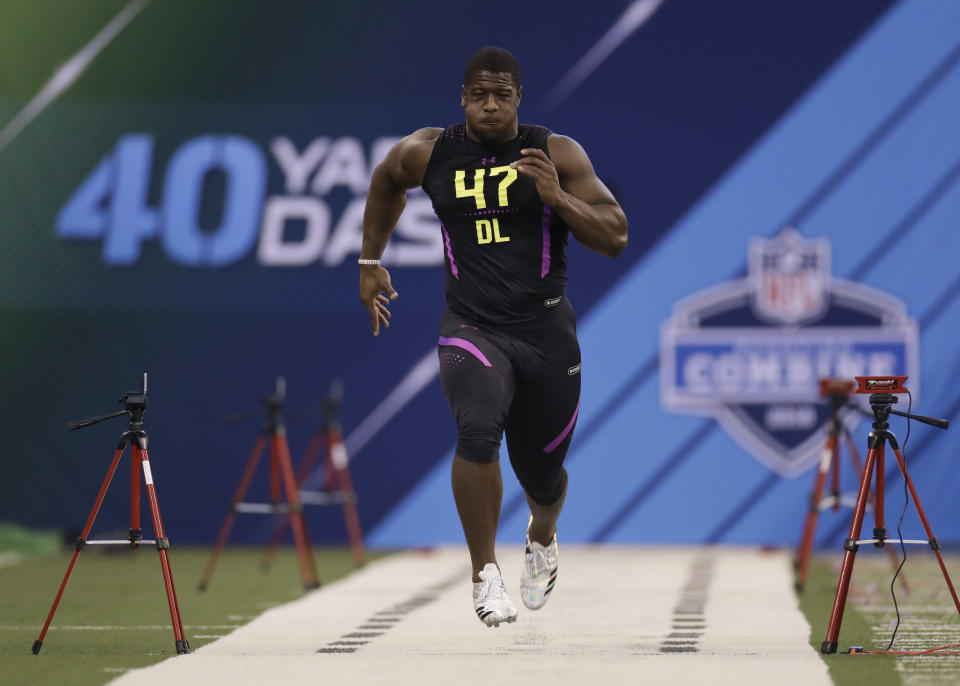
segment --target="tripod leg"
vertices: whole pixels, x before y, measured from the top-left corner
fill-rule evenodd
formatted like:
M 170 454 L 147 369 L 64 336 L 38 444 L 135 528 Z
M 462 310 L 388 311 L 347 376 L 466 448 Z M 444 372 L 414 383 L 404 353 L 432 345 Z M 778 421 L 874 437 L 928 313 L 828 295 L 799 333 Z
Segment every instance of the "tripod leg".
M 873 544 L 877 547 L 883 547 L 886 536 L 885 520 L 884 516 L 885 472 L 885 445 L 880 443 L 875 467 L 876 475 L 876 488 L 874 502 L 875 526 L 873 534 L 874 538 L 881 542 Z
M 113 477 L 125 446 L 125 438 L 119 444 L 91 511 L 77 543 L 76 548 L 49 613 L 38 638 L 34 643 L 32 649 L 33 654 L 38 654 L 53 617 L 58 606 L 78 557 L 86 542 L 88 536 L 102 503 L 108 487 Z
M 339 483 L 339 488 L 343 497 L 343 507 L 348 536 L 356 568 L 365 565 L 365 554 L 363 544 L 363 538 L 356 501 L 356 495 L 353 489 L 349 468 L 349 460 L 346 449 L 339 431 L 330 431 L 329 436 L 328 464 L 333 468 Z
M 847 446 L 851 461 L 854 468 L 854 473 L 858 475 L 862 474 L 863 468 L 858 451 L 849 431 L 844 430 L 845 441 Z
M 206 566 L 202 579 L 198 584 L 198 589 L 202 591 L 207 587 L 219 557 L 224 547 L 236 517 L 236 507 L 242 500 L 248 489 L 265 445 L 265 438 L 261 434 L 256 441 L 240 482 L 235 492 L 228 512 L 222 525 L 217 541 Z
M 866 463 L 859 489 L 849 533 L 844 545 L 844 553 L 840 575 L 825 641 L 821 645 L 821 653 L 836 653 L 838 637 L 841 624 L 855 556 L 857 548 L 856 542 L 860 535 L 877 452 L 875 434 L 870 434 L 870 447 L 867 454 Z
M 142 538 L 141 518 L 140 483 L 140 466 L 137 459 L 131 459 L 131 521 L 129 534 L 130 546 L 133 550 L 139 548 L 139 542 Z
M 797 558 L 797 568 L 798 574 L 795 586 L 798 591 L 802 591 L 806 580 L 817 521 L 820 510 L 820 502 L 827 473 L 836 461 L 837 440 L 835 435 L 829 435 L 824 446 L 810 502 L 810 506 Z
M 856 474 L 862 474 L 862 467 L 856 446 L 849 432 L 845 428 L 844 435 L 850 457 Z M 895 572 L 899 567 L 899 560 L 893 547 L 889 546 L 885 546 L 886 552 L 892 568 Z M 909 592 L 909 585 L 905 573 L 901 570 L 898 578 L 905 592 Z M 870 500 L 871 504 L 876 508 L 876 504 L 874 500 Z
M 299 488 L 303 486 L 312 471 L 322 447 L 322 435 L 314 434 L 309 444 L 305 455 L 298 468 L 296 476 L 296 482 Z M 266 570 L 270 567 L 285 533 L 289 522 L 289 517 L 278 517 L 275 526 L 261 562 L 261 568 Z
M 307 590 L 319 587 L 320 583 L 317 573 L 311 545 L 294 477 L 289 450 L 284 433 L 274 436 L 274 448 L 287 494 L 287 498 L 290 508 L 290 521 L 294 536 L 303 583 Z
M 150 466 L 148 452 L 145 447 L 141 450 L 137 445 L 133 445 L 132 449 L 134 461 L 142 464 L 144 480 L 151 512 L 158 552 L 160 559 L 175 640 L 175 647 L 177 654 L 184 654 L 189 652 L 189 644 L 184 635 L 181 615 L 176 595 L 169 557 L 170 544 L 165 534 Z
M 913 483 L 908 473 L 905 462 L 900 450 L 895 447 L 894 450 L 900 469 L 908 486 L 928 539 L 937 559 L 946 583 L 959 614 L 960 612 L 960 602 L 951 580 L 940 551 L 940 545 L 933 533 L 917 494 Z
M 275 450 L 271 449 L 269 458 L 270 462 L 269 476 L 270 490 L 270 501 L 275 504 L 280 503 L 282 499 L 281 492 L 281 484 L 279 459 L 278 454 Z
M 833 497 L 833 512 L 839 512 L 841 503 L 840 481 L 839 443 L 835 434 L 832 441 L 831 493 Z

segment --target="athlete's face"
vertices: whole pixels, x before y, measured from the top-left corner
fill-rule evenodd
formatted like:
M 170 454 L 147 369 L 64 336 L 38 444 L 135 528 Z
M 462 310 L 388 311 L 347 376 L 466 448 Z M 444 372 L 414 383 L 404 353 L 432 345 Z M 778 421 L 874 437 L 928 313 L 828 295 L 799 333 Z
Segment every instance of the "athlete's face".
M 521 97 L 522 87 L 516 86 L 510 72 L 499 72 L 479 71 L 471 74 L 469 81 L 462 86 L 461 106 L 464 107 L 468 136 L 483 143 L 497 143 L 510 140 L 518 135 L 518 123 L 517 112 Z

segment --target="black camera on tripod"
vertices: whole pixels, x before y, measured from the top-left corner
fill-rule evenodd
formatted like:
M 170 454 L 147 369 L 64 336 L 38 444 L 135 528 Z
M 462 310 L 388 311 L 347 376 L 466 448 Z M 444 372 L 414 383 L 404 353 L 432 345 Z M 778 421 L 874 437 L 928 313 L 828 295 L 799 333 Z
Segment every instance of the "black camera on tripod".
M 890 406 L 899 402 L 895 394 L 910 393 L 904 384 L 908 376 L 888 376 L 884 377 L 862 376 L 855 377 L 858 384 L 855 394 L 870 394 L 870 405 L 878 422 L 885 422 L 890 414 L 906 417 L 938 428 L 945 429 L 949 428 L 949 420 L 917 415 L 907 412 L 894 411 Z

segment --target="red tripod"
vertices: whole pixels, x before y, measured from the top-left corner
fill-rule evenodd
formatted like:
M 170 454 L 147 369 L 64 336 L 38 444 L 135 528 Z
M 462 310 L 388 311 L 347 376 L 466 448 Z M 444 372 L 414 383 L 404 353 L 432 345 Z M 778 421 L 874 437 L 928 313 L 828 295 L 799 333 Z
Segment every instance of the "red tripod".
M 275 393 L 264 397 L 262 402 L 266 410 L 267 420 L 261 434 L 257 439 L 220 531 L 217 541 L 198 587 L 201 591 L 206 589 L 220 555 L 225 546 L 236 517 L 236 513 L 275 514 L 287 514 L 293 531 L 301 575 L 305 589 L 309 590 L 320 586 L 310 541 L 294 475 L 282 412 L 285 392 L 285 381 L 278 377 Z M 270 447 L 270 503 L 247 503 L 242 501 L 248 490 L 262 454 L 268 442 Z M 286 502 L 281 501 L 281 483 L 286 497 Z
M 907 376 L 886 377 L 855 377 L 859 383 L 857 393 L 870 394 L 870 404 L 874 414 L 873 430 L 868 436 L 868 452 L 848 537 L 844 543 L 844 554 L 837 588 L 826 637 L 821 646 L 821 653 L 830 654 L 837 652 L 839 633 L 856 553 L 861 544 L 872 543 L 882 547 L 887 541 L 883 515 L 884 471 L 884 449 L 888 442 L 892 448 L 927 536 L 927 540 L 904 540 L 903 544 L 916 544 L 929 545 L 934 552 L 955 605 L 960 614 L 960 603 L 940 552 L 940 545 L 933 533 L 908 472 L 896 438 L 887 428 L 890 413 L 911 418 L 946 430 L 948 421 L 893 410 L 890 406 L 898 402 L 895 393 L 908 393 L 903 384 Z M 876 471 L 876 497 L 874 538 L 859 541 L 874 468 Z
M 829 507 L 838 512 L 842 504 L 850 506 L 840 494 L 840 436 L 844 438 L 855 474 L 862 478 L 863 469 L 858 452 L 849 431 L 840 417 L 840 411 L 848 402 L 856 384 L 852 380 L 823 378 L 820 381 L 820 394 L 830 400 L 831 415 L 827 428 L 827 434 L 811 496 L 810 507 L 795 558 L 797 573 L 796 590 L 802 592 L 807 576 L 819 513 Z M 892 547 L 884 547 L 894 569 L 900 565 Z M 831 477 L 831 494 L 823 498 L 823 492 L 828 472 Z M 868 507 L 875 506 L 873 491 L 868 494 Z M 907 586 L 905 577 L 901 574 L 899 579 L 906 590 Z
M 172 623 L 177 654 L 189 653 L 189 644 L 185 637 L 168 555 L 170 544 L 163 527 L 147 450 L 147 435 L 144 430 L 143 417 L 147 402 L 147 373 L 143 377 L 142 390 L 138 392 L 129 392 L 118 398 L 126 409 L 107 415 L 68 423 L 69 430 L 76 430 L 124 414 L 130 415 L 129 430 L 123 434 L 92 509 L 80 536 L 76 542 L 75 551 L 38 639 L 33 643 L 32 652 L 37 655 L 42 647 L 43 641 L 80 553 L 88 545 L 127 545 L 132 549 L 138 549 L 141 543 L 155 544 L 159 554 Z M 131 522 L 128 540 L 91 540 L 87 539 L 123 452 L 128 442 L 131 446 L 132 460 L 131 493 Z M 156 539 L 144 541 L 140 524 L 140 472 L 142 468 Z
M 348 536 L 355 565 L 360 568 L 366 562 L 362 533 L 357 506 L 357 497 L 352 485 L 349 468 L 349 460 L 337 416 L 342 394 L 342 384 L 335 383 L 323 402 L 324 418 L 313 434 L 297 473 L 297 487 L 302 487 L 313 470 L 322 450 L 324 454 L 324 481 L 320 491 L 301 491 L 299 495 L 303 505 L 342 505 Z M 275 528 L 262 560 L 262 566 L 268 569 L 286 530 L 287 520 L 281 519 Z

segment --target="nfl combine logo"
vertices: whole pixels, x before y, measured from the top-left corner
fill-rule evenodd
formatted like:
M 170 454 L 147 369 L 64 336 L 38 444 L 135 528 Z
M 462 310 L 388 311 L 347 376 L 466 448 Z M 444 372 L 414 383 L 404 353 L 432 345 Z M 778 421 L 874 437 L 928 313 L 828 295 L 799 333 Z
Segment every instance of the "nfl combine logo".
M 828 377 L 852 378 L 858 375 L 907 375 L 918 380 L 917 323 L 908 316 L 903 302 L 877 289 L 831 276 L 831 248 L 827 238 L 806 239 L 789 227 L 772 239 L 754 239 L 749 246 L 748 277 L 723 283 L 691 295 L 675 304 L 671 318 L 662 325 L 660 362 L 662 403 L 667 410 L 713 416 L 746 451 L 783 477 L 797 476 L 817 460 L 831 408 L 819 399 L 819 378 Z M 840 414 L 851 429 L 860 420 L 857 411 Z

